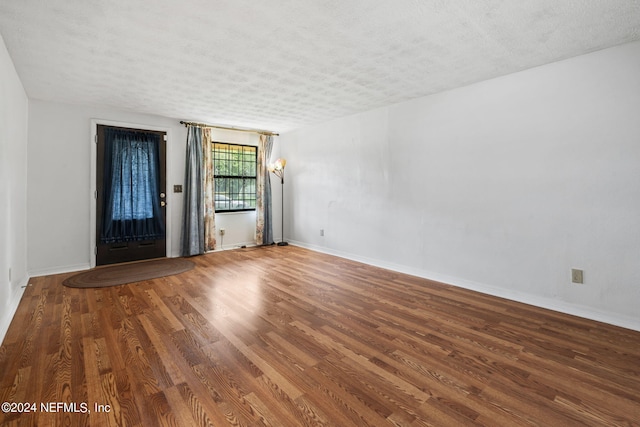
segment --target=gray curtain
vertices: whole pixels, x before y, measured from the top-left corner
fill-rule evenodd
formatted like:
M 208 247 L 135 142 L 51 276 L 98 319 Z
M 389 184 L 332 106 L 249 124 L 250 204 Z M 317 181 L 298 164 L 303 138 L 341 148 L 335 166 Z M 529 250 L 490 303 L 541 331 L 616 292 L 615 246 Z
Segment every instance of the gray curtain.
M 202 129 L 195 126 L 188 126 L 186 154 L 185 176 L 183 200 L 183 212 L 182 231 L 181 256 L 189 256 L 201 254 L 205 253 L 204 230 L 204 193 L 203 170 Z
M 273 146 L 273 136 L 269 135 L 260 135 L 260 139 L 258 147 L 258 161 L 256 219 L 256 243 L 259 245 L 268 245 L 273 244 L 272 209 L 272 200 L 271 193 L 270 174 L 268 170 L 268 163 L 270 159 Z

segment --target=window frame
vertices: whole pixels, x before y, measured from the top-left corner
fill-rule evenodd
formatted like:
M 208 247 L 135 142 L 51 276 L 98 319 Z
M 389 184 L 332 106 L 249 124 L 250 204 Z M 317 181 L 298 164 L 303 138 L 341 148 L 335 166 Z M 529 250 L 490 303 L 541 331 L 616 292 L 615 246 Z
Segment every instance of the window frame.
M 258 147 L 255 145 L 234 143 L 221 141 L 212 141 L 211 145 L 214 179 L 214 212 L 219 213 L 250 212 L 256 210 L 256 206 L 250 207 L 222 209 L 217 209 L 215 197 L 220 193 L 232 201 L 241 201 L 245 204 L 247 200 L 253 200 L 254 204 L 257 204 L 257 186 L 258 164 Z M 250 176 L 239 174 L 218 174 L 216 168 L 216 161 L 224 161 L 216 154 L 220 154 L 221 150 L 216 150 L 216 145 L 230 146 L 235 147 L 242 147 L 238 150 L 244 150 L 248 148 L 252 151 L 254 155 L 252 164 L 254 165 L 255 175 Z M 215 190 L 219 179 L 245 179 L 253 182 L 254 191 L 253 196 L 247 199 L 246 193 L 243 193 L 243 197 L 235 200 L 232 195 L 241 193 L 219 192 Z M 233 151 L 228 149 L 227 153 Z M 233 168 L 227 168 L 230 170 Z

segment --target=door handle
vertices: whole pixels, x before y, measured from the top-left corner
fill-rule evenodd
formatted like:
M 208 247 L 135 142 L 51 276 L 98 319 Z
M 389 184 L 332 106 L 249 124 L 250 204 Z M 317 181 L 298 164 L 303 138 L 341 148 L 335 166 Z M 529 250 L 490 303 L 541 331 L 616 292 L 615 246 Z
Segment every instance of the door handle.
M 160 194 L 160 198 L 165 198 L 166 194 L 163 192 L 161 193 Z
M 166 206 L 166 202 L 165 201 L 161 201 L 160 203 L 161 207 L 165 207 Z

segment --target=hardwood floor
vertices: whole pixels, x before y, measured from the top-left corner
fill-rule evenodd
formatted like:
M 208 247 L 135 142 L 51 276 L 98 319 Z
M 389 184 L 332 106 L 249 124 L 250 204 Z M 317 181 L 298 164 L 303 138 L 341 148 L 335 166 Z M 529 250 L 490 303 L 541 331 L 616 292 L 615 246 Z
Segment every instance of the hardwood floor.
M 488 296 L 298 248 L 276 246 L 220 252 L 193 258 L 198 267 L 181 275 L 110 288 L 72 289 L 60 285 L 69 274 L 32 278 L 0 350 L 0 402 L 9 402 L 13 412 L 0 413 L 1 426 L 91 425 L 148 426 L 439 426 L 484 425 L 489 426 L 640 425 L 640 333 Z

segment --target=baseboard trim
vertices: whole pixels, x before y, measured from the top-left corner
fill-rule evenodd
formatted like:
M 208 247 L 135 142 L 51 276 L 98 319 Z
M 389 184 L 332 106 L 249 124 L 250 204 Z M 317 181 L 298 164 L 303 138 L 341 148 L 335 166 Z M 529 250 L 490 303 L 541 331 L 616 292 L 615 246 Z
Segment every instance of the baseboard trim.
M 584 306 L 577 305 L 524 293 L 511 291 L 503 288 L 499 288 L 476 282 L 413 268 L 331 249 L 294 240 L 289 240 L 290 244 L 318 252 L 323 253 L 406 274 L 490 295 L 558 312 L 626 328 L 640 332 L 640 320 Z
M 238 249 L 245 247 L 253 247 L 257 246 L 254 240 L 249 242 L 240 242 L 227 245 L 223 245 L 216 248 L 213 252 L 225 251 L 229 250 Z
M 37 269 L 29 271 L 30 277 L 38 277 L 66 273 L 88 270 L 92 266 L 88 263 L 84 264 L 79 264 L 66 266 Z
M 8 330 L 17 310 L 27 285 L 29 281 L 29 277 L 25 277 L 20 283 L 16 291 L 7 305 L 7 310 L 3 314 L 1 319 L 0 317 L 0 346 L 3 342 L 5 337 Z

